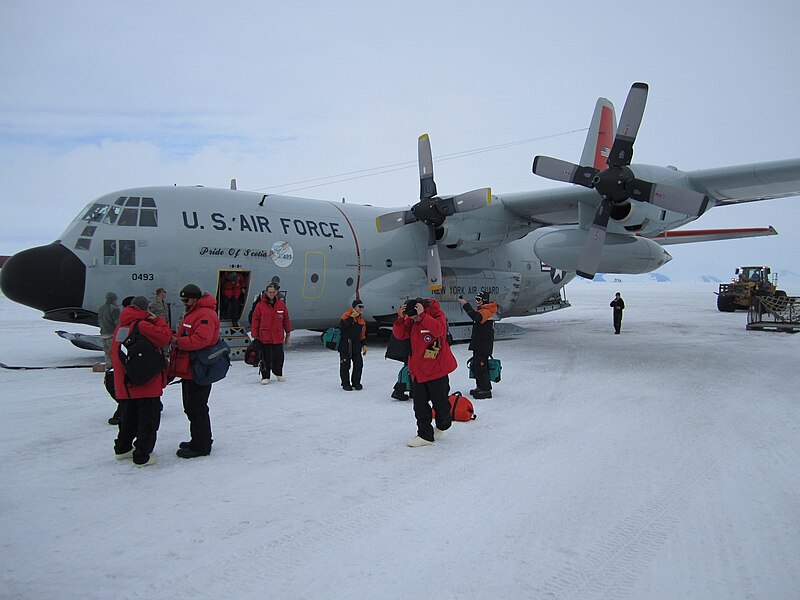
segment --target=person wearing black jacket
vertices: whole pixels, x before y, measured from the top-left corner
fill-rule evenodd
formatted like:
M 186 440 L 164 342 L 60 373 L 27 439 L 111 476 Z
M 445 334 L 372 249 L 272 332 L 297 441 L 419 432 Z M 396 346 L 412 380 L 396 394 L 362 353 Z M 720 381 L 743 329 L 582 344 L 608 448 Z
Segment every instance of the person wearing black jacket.
M 457 298 L 462 308 L 473 321 L 473 324 L 469 349 L 474 352 L 470 364 L 476 379 L 476 388 L 469 392 L 476 399 L 492 398 L 492 387 L 488 372 L 488 361 L 493 352 L 494 333 L 493 328 L 493 316 L 499 311 L 496 302 L 490 302 L 489 293 L 485 291 L 475 295 L 476 305 L 475 309 L 462 297 Z
M 362 390 L 361 378 L 363 369 L 363 356 L 367 355 L 366 336 L 366 325 L 363 315 L 364 305 L 359 298 L 352 302 L 351 308 L 342 315 L 339 326 L 342 333 L 339 347 L 340 361 L 340 376 L 342 388 L 347 391 Z
M 615 331 L 615 335 L 620 333 L 623 313 L 625 306 L 624 302 L 619 291 L 615 296 L 614 300 L 611 301 L 610 305 L 613 309 L 613 322 Z

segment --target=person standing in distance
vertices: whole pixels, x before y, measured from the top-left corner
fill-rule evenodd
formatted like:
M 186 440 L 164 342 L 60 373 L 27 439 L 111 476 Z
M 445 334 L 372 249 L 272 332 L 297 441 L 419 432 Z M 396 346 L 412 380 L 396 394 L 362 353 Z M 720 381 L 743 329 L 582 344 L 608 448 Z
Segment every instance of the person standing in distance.
M 625 305 L 620 293 L 621 292 L 617 292 L 614 299 L 611 301 L 610 305 L 613 309 L 613 323 L 615 331 L 615 334 L 620 334 L 623 312 Z
M 114 332 L 119 322 L 120 314 L 120 309 L 117 305 L 118 296 L 113 292 L 108 292 L 105 297 L 105 302 L 98 310 L 98 322 L 100 329 L 100 333 L 103 345 L 105 365 L 105 369 L 108 370 L 112 368 L 111 351 L 112 341 Z
M 162 317 L 169 326 L 169 319 L 168 308 L 166 303 L 167 289 L 160 287 L 156 290 L 155 294 L 149 303 L 148 310 L 157 316 Z
M 265 385 L 270 382 L 270 374 L 274 373 L 279 382 L 284 381 L 283 370 L 285 356 L 284 351 L 284 346 L 289 347 L 291 342 L 290 335 L 292 328 L 289 313 L 285 303 L 278 295 L 279 287 L 277 283 L 272 282 L 267 285 L 265 292 L 253 311 L 252 322 L 252 335 L 262 343 L 259 367 L 261 378 L 261 384 Z
M 492 355 L 494 335 L 493 328 L 493 317 L 498 311 L 497 303 L 489 301 L 489 293 L 485 291 L 476 295 L 475 299 L 477 308 L 473 309 L 463 297 L 459 296 L 458 300 L 464 310 L 473 321 L 469 350 L 473 351 L 471 367 L 476 380 L 476 388 L 469 392 L 476 399 L 492 398 L 492 386 L 488 370 L 488 359 Z
M 220 324 L 216 309 L 216 301 L 213 295 L 202 293 L 198 285 L 188 284 L 180 291 L 180 298 L 185 307 L 185 313 L 170 343 L 173 349 L 170 360 L 170 372 L 181 379 L 183 406 L 190 424 L 190 441 L 180 443 L 177 456 L 188 459 L 210 454 L 213 442 L 208 404 L 212 384 L 200 385 L 194 383 L 190 360 L 190 352 L 210 347 L 218 341 L 220 332 Z
M 413 405 L 417 424 L 417 436 L 408 440 L 407 445 L 411 447 L 419 447 L 433 444 L 452 425 L 451 410 L 449 399 L 449 374 L 457 368 L 457 362 L 446 340 L 447 326 L 446 317 L 437 300 L 417 298 L 406 302 L 398 311 L 398 316 L 393 325 L 393 335 L 400 340 L 411 338 L 411 352 L 408 365 L 412 384 Z M 432 424 L 432 416 L 431 404 L 436 412 L 436 429 Z
M 167 383 L 166 368 L 141 385 L 136 385 L 126 379 L 125 369 L 120 358 L 120 347 L 134 326 L 155 348 L 162 348 L 169 344 L 172 332 L 165 320 L 148 311 L 148 301 L 144 296 L 138 296 L 121 312 L 120 321 L 113 338 L 111 358 L 113 364 L 115 397 L 118 401 L 120 418 L 118 436 L 115 442 L 115 456 L 120 460 L 132 458 L 134 465 L 139 467 L 151 465 L 157 461 L 154 452 L 163 406 L 160 398 Z
M 342 388 L 347 391 L 362 390 L 361 378 L 363 370 L 363 356 L 367 355 L 366 336 L 366 325 L 363 315 L 364 304 L 357 298 L 352 303 L 352 307 L 342 315 L 339 326 L 342 333 L 339 346 L 340 362 L 340 378 Z M 352 377 L 350 372 L 352 364 Z

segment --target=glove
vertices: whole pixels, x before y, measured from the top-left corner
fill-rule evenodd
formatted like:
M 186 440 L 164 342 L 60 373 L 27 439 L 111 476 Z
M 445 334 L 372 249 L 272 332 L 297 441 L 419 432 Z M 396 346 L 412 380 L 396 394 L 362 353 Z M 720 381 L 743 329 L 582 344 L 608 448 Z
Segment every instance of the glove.
M 366 345 L 362 345 L 361 352 L 362 350 L 362 355 L 366 356 L 367 354 L 367 347 Z
M 284 345 L 287 348 L 291 347 L 291 339 L 289 335 L 288 334 L 285 336 Z

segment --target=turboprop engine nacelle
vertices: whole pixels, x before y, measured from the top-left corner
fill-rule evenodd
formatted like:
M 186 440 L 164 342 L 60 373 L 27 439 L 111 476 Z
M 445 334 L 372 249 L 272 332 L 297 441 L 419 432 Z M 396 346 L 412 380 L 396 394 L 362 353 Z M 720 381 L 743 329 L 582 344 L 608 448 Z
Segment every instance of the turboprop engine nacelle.
M 602 255 L 597 272 L 637 274 L 650 272 L 669 262 L 673 257 L 658 244 L 646 238 L 607 233 Z M 554 231 L 546 234 L 536 241 L 534 249 L 538 258 L 548 264 L 565 271 L 573 271 L 577 270 L 578 260 L 588 231 L 580 229 Z

